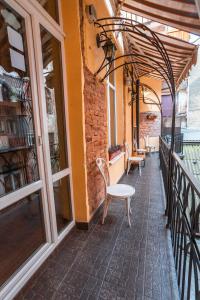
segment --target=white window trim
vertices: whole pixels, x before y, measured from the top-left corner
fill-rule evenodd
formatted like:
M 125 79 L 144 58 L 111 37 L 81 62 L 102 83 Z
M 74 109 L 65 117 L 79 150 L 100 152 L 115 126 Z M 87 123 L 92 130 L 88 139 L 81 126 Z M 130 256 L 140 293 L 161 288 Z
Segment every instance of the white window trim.
M 117 145 L 117 109 L 116 92 L 116 85 L 114 85 L 109 81 L 109 77 L 108 75 L 107 82 L 107 101 L 108 119 L 108 145 L 110 146 L 108 147 Z M 111 142 L 111 136 L 110 115 L 110 87 L 114 92 L 114 99 L 115 121 L 115 125 L 114 123 L 115 129 L 115 145 L 112 145 Z M 114 84 L 115 82 L 115 73 L 114 75 Z

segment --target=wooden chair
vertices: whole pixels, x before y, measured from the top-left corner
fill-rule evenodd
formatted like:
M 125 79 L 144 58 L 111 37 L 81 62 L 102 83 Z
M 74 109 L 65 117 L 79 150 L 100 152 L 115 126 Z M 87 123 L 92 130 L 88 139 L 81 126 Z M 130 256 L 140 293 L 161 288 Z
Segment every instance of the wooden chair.
M 137 164 L 139 169 L 139 174 L 141 177 L 141 171 L 142 163 L 145 164 L 145 158 L 144 156 L 140 156 L 138 155 L 132 156 L 130 155 L 130 151 L 128 143 L 125 143 L 125 147 L 127 156 L 127 176 L 129 172 L 132 164 Z
M 102 219 L 102 223 L 103 225 L 108 212 L 108 208 L 111 201 L 116 200 L 122 200 L 126 202 L 126 208 L 128 220 L 129 227 L 131 227 L 130 214 L 132 214 L 131 208 L 130 205 L 132 196 L 135 194 L 135 188 L 129 185 L 123 184 L 118 184 L 110 185 L 110 178 L 108 166 L 106 162 L 103 158 L 97 158 L 96 161 L 97 166 L 103 178 L 105 185 L 105 197 L 103 215 Z

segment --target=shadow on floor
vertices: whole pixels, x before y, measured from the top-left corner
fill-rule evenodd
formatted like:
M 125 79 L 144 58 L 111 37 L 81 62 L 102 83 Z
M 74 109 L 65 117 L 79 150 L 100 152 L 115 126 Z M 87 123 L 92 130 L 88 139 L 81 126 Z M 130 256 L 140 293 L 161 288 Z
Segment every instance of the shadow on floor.
M 164 203 L 158 155 L 154 154 L 147 158 L 146 166 L 142 171 L 142 177 L 138 176 L 138 170 L 135 170 L 129 175 L 122 178 L 121 182 L 133 185 L 136 189 L 136 195 L 131 204 L 133 213 L 131 217 L 132 227 L 129 229 L 123 201 L 119 201 L 113 202 L 109 209 L 108 215 L 103 226 L 100 223 L 101 212 L 94 220 L 89 231 L 81 231 L 77 229 L 73 229 L 58 248 L 44 264 L 25 288 L 16 299 L 20 300 L 25 299 L 29 300 L 36 299 L 53 299 L 57 300 L 62 299 L 88 299 L 93 300 L 97 299 L 106 300 L 116 299 L 147 300 L 173 300 L 177 299 L 176 281 L 171 250 L 169 233 L 165 228 L 166 220 L 163 215 L 164 209 Z

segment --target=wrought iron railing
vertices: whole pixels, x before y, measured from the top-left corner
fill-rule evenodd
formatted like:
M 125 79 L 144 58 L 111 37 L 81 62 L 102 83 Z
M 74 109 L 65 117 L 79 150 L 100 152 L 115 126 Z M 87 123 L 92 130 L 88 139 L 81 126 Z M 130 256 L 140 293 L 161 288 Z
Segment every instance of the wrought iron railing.
M 176 153 L 171 154 L 169 146 L 163 139 L 160 139 L 160 159 L 166 194 L 168 201 L 166 211 L 169 220 L 168 224 L 171 231 L 172 243 L 178 282 L 181 300 L 199 300 L 200 298 L 200 182 L 191 174 L 189 172 L 184 164 Z M 171 168 L 168 166 L 171 158 Z
M 183 133 L 175 133 L 174 136 L 174 151 L 179 154 L 183 154 Z M 166 135 L 164 138 L 169 145 L 171 144 L 171 135 Z

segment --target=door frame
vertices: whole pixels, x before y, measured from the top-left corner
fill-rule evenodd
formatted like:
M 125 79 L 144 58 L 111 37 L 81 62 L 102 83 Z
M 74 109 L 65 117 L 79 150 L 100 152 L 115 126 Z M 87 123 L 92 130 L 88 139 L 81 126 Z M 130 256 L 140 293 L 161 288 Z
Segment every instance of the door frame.
M 75 225 L 74 214 L 73 187 L 72 180 L 71 157 L 69 135 L 69 123 L 67 101 L 67 77 L 65 68 L 62 68 L 63 84 L 63 94 L 65 111 L 66 127 L 66 144 L 68 163 L 69 167 L 53 175 L 50 172 L 50 161 L 44 165 L 43 162 L 44 156 L 50 157 L 47 147 L 48 143 L 47 134 L 47 123 L 43 122 L 46 105 L 45 93 L 43 87 L 43 77 L 41 72 L 42 68 L 42 61 L 41 42 L 38 38 L 39 23 L 56 38 L 61 42 L 61 53 L 62 65 L 65 66 L 66 62 L 64 44 L 65 35 L 63 29 L 61 14 L 61 5 L 60 0 L 58 0 L 60 16 L 60 25 L 57 24 L 40 5 L 36 0 L 4 0 L 11 6 L 23 17 L 25 21 L 28 56 L 29 67 L 30 71 L 31 85 L 33 103 L 34 119 L 38 159 L 38 164 L 40 180 L 15 192 L 5 196 L 5 200 L 0 201 L 0 209 L 6 205 L 6 200 L 9 205 L 16 202 L 17 197 L 23 198 L 26 193 L 31 193 L 40 189 L 42 194 L 43 211 L 46 235 L 46 243 L 35 253 L 29 259 L 14 275 L 3 287 L 0 291 L 0 298 L 7 300 L 12 299 L 22 288 L 57 246 Z M 53 195 L 53 185 L 49 185 L 50 179 L 56 181 L 64 177 L 69 175 L 71 200 L 72 220 L 59 236 L 57 232 L 55 209 Z M 39 102 L 34 100 L 39 98 Z
M 43 71 L 42 48 L 41 39 L 37 38 L 40 36 L 40 25 L 44 27 L 50 34 L 60 42 L 61 48 L 61 60 L 64 67 L 66 63 L 65 59 L 64 42 L 64 33 L 57 31 L 54 25 L 55 22 L 52 18 L 51 22 L 45 18 L 44 18 L 42 14 L 36 15 L 35 13 L 32 17 L 32 23 L 33 37 L 35 49 L 35 54 L 37 58 L 36 63 L 36 74 L 38 81 L 38 92 L 40 112 L 40 116 L 42 132 L 42 139 L 45 161 L 45 167 L 47 182 L 47 191 L 49 199 L 50 210 L 52 225 L 52 238 L 54 243 L 61 238 L 66 235 L 65 231 L 68 232 L 67 228 L 65 229 L 58 235 L 57 231 L 56 216 L 54 198 L 53 186 L 51 183 L 61 179 L 65 177 L 69 176 L 70 184 L 71 205 L 72 217 L 72 221 L 74 221 L 74 205 L 73 196 L 72 179 L 71 156 L 70 148 L 69 131 L 68 103 L 67 86 L 67 77 L 64 68 L 62 68 L 62 73 L 61 73 L 63 84 L 63 92 L 65 124 L 66 141 L 67 159 L 68 163 L 68 167 L 52 175 L 51 168 L 50 153 L 49 149 L 48 132 L 47 122 L 45 120 L 47 115 L 46 108 L 46 99 L 44 85 L 44 81 L 42 71 Z

